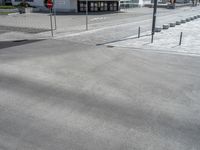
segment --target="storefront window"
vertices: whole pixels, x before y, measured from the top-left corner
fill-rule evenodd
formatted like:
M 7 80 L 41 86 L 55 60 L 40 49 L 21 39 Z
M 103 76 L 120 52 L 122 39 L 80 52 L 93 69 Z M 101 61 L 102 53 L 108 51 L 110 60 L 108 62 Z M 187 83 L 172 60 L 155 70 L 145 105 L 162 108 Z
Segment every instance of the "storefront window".
M 86 3 L 81 1 L 80 3 L 79 1 L 79 9 L 82 13 L 82 11 L 86 11 Z
M 101 11 L 117 11 L 118 9 L 118 2 L 116 1 L 88 1 L 88 11 L 94 12 Z M 79 6 L 79 11 L 82 12 L 86 11 L 86 5 L 85 1 L 79 1 L 78 5 L 79 4 L 78 8 Z

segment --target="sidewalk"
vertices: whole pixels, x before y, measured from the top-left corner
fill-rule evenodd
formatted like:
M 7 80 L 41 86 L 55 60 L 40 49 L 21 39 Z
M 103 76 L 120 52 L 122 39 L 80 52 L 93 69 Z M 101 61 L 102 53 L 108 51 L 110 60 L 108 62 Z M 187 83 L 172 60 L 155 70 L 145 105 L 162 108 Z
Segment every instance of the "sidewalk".
M 90 43 L 92 41 L 90 37 L 93 37 L 93 40 L 99 40 L 99 36 L 102 40 L 98 42 L 104 42 L 108 40 L 114 40 L 130 36 L 136 33 L 139 26 L 141 26 L 143 32 L 150 30 L 151 26 L 152 16 L 152 8 L 133 8 L 135 9 L 130 9 L 123 12 L 110 14 L 89 15 L 89 31 L 85 30 L 85 15 L 59 15 L 56 17 L 57 23 L 57 30 L 53 32 L 55 32 L 55 38 L 63 38 L 71 36 L 76 36 L 85 35 L 89 36 L 88 39 Z M 27 39 L 38 38 L 51 38 L 50 27 L 50 19 L 48 14 L 31 13 L 31 14 L 0 16 L 1 21 L 0 24 L 0 28 L 7 26 L 8 30 L 12 29 L 11 32 L 0 34 L 0 40 L 7 40 L 17 38 L 21 38 L 26 37 Z M 162 9 L 158 9 L 158 14 L 157 25 L 162 24 L 166 22 L 172 21 L 177 19 L 177 17 L 180 18 L 192 15 L 198 13 L 197 8 L 185 7 L 186 8 L 181 8 L 173 10 Z M 36 31 L 34 32 L 40 31 L 40 33 L 34 34 L 30 34 L 29 31 Z M 173 12 L 173 15 L 169 14 L 169 12 Z M 85 36 L 84 36 L 82 40 L 86 40 Z
M 141 38 L 136 38 L 136 36 L 129 37 L 120 41 L 117 41 L 112 43 L 106 44 L 110 46 L 111 46 L 127 48 L 133 48 L 140 49 L 145 51 L 154 50 L 152 51 L 157 51 L 163 53 L 172 53 L 184 55 L 200 56 L 200 42 L 199 44 L 200 35 L 194 33 L 199 33 L 200 31 L 199 25 L 200 23 L 200 18 L 197 19 L 175 27 L 170 28 L 167 30 L 163 30 L 159 33 L 156 33 L 154 37 L 154 43 L 151 43 L 151 36 L 144 36 L 149 34 L 147 33 L 141 35 Z M 180 41 L 180 35 L 181 31 L 183 34 L 181 44 L 182 45 L 179 45 Z
M 175 8 L 184 7 L 188 6 L 192 6 L 192 3 L 182 3 L 184 4 L 180 3 L 176 3 L 175 6 Z M 158 3 L 157 7 L 160 8 L 168 8 L 169 10 L 169 4 L 165 3 L 167 4 Z M 154 7 L 153 4 L 146 4 L 145 7 L 148 7 L 153 8 Z

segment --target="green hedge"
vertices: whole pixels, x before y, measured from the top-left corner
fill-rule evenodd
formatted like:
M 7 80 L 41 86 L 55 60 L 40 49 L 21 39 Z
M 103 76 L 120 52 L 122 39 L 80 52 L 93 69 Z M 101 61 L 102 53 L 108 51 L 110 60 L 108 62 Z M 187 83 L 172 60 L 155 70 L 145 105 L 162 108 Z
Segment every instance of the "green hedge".
M 13 6 L 0 6 L 0 9 L 15 9 L 17 7 Z

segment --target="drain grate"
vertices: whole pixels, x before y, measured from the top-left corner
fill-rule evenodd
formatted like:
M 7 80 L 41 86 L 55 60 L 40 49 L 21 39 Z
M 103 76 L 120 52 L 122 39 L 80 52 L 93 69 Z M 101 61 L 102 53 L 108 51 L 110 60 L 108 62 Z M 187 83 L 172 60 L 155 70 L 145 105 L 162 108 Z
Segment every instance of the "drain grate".
M 115 46 L 110 45 L 107 45 L 108 48 L 113 48 Z

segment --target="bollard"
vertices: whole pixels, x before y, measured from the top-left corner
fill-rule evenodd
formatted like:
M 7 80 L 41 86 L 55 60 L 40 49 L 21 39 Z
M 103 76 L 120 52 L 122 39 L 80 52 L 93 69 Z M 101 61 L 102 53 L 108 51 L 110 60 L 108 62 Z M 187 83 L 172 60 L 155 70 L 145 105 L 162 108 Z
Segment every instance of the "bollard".
M 164 24 L 163 27 L 163 29 L 168 29 L 169 28 L 169 24 Z
M 176 25 L 181 25 L 181 21 L 176 21 Z
M 175 27 L 176 25 L 176 23 L 169 23 L 170 27 Z
M 190 17 L 190 20 L 194 20 L 194 17 Z
M 181 23 L 186 23 L 186 20 L 183 19 L 182 21 L 181 19 Z
M 186 22 L 190 22 L 190 18 L 186 18 Z
M 138 28 L 138 38 L 140 38 L 140 25 Z
M 183 44 L 182 43 L 182 39 L 183 33 L 181 32 L 180 36 L 179 45 Z
M 155 32 L 161 32 L 162 28 L 160 27 L 155 27 Z

